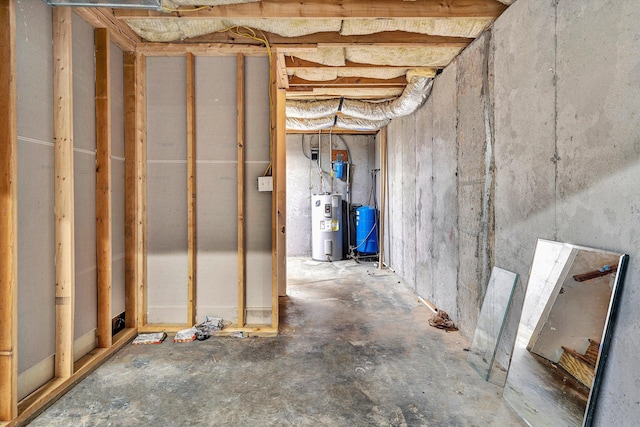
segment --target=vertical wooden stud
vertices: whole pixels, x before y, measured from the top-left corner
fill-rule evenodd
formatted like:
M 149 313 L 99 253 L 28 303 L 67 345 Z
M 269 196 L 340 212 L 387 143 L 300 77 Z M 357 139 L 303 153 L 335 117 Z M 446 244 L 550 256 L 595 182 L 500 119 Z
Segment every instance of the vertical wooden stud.
M 244 208 L 245 194 L 245 121 L 244 98 L 244 82 L 245 78 L 244 67 L 244 54 L 237 54 L 237 151 L 237 174 L 238 188 L 237 192 L 238 226 L 238 327 L 244 327 L 246 320 L 245 316 L 246 304 L 246 278 L 245 274 L 246 270 L 245 223 L 245 212 Z
M 136 104 L 135 109 L 135 137 L 136 199 L 136 242 L 137 298 L 138 328 L 147 324 L 147 265 L 146 261 L 147 243 L 147 204 L 146 200 L 147 164 L 146 91 L 146 57 L 140 53 L 135 53 L 135 83 L 136 91 L 135 100 Z
M 56 336 L 55 377 L 60 378 L 69 378 L 74 372 L 73 344 L 74 338 L 75 275 L 74 242 L 74 185 L 73 162 L 73 101 L 72 70 L 72 13 L 70 7 L 55 7 L 53 11 L 53 48 L 54 70 L 54 120 L 55 188 L 56 260 Z
M 277 245 L 278 261 L 278 285 L 277 294 L 273 297 L 282 296 L 286 296 L 287 290 L 286 282 L 287 278 L 286 265 L 286 91 L 282 89 L 278 89 L 276 98 L 277 112 L 277 128 L 276 137 L 277 167 L 275 173 L 277 176 L 277 185 L 274 189 L 277 193 L 278 231 Z M 277 300 L 275 303 L 277 307 Z
M 379 239 L 378 269 L 382 269 L 384 260 L 384 240 L 385 226 L 386 210 L 387 176 L 387 127 L 385 126 L 379 131 L 380 155 L 380 167 L 381 171 L 380 188 L 380 198 Z
M 95 28 L 94 33 L 95 55 L 95 70 L 96 138 L 96 236 L 98 303 L 97 336 L 98 348 L 109 348 L 112 344 L 112 327 L 111 323 L 112 299 L 112 248 L 111 151 L 111 110 L 110 87 L 110 38 L 108 28 Z
M 138 324 L 137 292 L 140 274 L 137 263 L 138 257 L 138 222 L 137 218 L 138 182 L 137 164 L 136 99 L 136 54 L 132 52 L 124 52 L 124 72 L 123 76 L 124 80 L 125 140 L 125 328 L 136 328 Z
M 197 231 L 196 224 L 196 151 L 196 129 L 195 96 L 195 62 L 194 55 L 189 52 L 186 55 L 187 81 L 187 161 L 188 187 L 187 192 L 188 214 L 188 313 L 187 325 L 194 325 L 196 322 L 196 310 L 197 306 L 196 289 L 196 262 L 197 256 L 196 235 Z
M 277 79 L 277 58 L 273 55 L 270 59 L 271 96 L 272 102 L 270 107 L 271 113 L 271 135 L 272 139 L 271 156 L 273 181 L 272 204 L 272 312 L 271 327 L 277 331 L 279 320 L 279 303 L 278 299 L 280 288 L 286 293 L 286 219 L 285 190 L 286 143 L 285 122 L 285 90 L 278 90 Z
M 9 421 L 17 416 L 17 379 L 18 375 L 17 348 L 17 269 L 18 258 L 17 229 L 17 112 L 16 61 L 16 41 L 15 0 L 0 0 L 0 100 L 0 173 L 0 382 L 0 421 Z

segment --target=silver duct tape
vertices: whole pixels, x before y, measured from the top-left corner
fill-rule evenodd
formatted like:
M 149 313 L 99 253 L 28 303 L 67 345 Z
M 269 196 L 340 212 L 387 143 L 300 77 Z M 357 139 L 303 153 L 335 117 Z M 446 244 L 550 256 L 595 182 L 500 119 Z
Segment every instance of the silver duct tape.
M 286 106 L 286 117 L 289 118 L 312 119 L 335 115 L 338 111 L 340 103 L 340 99 L 329 99 L 331 100 L 319 101 L 287 101 Z

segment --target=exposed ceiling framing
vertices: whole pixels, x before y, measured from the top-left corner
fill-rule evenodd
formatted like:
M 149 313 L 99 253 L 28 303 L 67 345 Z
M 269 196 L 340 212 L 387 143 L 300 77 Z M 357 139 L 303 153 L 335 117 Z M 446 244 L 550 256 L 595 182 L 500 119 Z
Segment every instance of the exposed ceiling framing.
M 141 52 L 156 55 L 180 55 L 188 51 L 197 55 L 218 54 L 264 54 L 266 43 L 275 56 L 277 85 L 286 91 L 287 99 L 304 100 L 320 100 L 338 97 L 378 101 L 393 99 L 401 95 L 407 84 L 406 73 L 417 69 L 422 76 L 433 76 L 448 64 L 505 10 L 513 0 L 311 0 L 181 0 L 164 0 L 162 11 L 131 9 L 77 8 L 78 12 L 87 20 L 99 20 L 115 32 L 114 41 L 128 50 L 133 46 Z M 218 4 L 214 6 L 202 6 L 197 3 Z

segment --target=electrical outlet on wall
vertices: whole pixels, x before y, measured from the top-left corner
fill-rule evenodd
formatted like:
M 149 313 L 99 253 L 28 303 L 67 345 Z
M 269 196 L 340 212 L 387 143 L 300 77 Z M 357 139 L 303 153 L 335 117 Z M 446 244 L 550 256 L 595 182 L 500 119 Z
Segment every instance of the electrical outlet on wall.
M 273 191 L 273 181 L 272 176 L 261 176 L 263 177 L 258 177 L 258 191 L 263 192 L 268 192 Z

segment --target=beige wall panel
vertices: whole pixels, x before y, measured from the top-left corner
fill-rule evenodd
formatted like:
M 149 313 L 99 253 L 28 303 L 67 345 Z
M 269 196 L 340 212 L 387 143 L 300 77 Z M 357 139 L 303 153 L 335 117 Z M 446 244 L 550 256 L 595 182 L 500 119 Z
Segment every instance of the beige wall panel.
M 203 320 L 205 315 L 221 317 L 234 323 L 237 321 L 238 294 L 237 287 L 238 274 L 237 203 L 237 163 L 211 163 L 206 161 L 197 164 L 197 306 L 198 320 Z
M 237 161 L 237 57 L 196 57 L 196 116 L 197 160 L 214 160 Z
M 147 261 L 148 289 L 148 323 L 185 323 L 187 319 L 187 223 L 186 104 L 186 63 L 183 57 L 165 58 L 148 57 L 147 62 L 147 75 L 148 93 L 147 98 L 148 162 L 147 199 L 148 221 L 148 248 Z
M 55 317 L 55 269 L 54 262 L 55 254 L 53 182 L 53 99 L 52 26 L 51 10 L 42 2 L 18 1 L 16 6 L 18 114 L 18 281 L 18 369 L 21 374 L 55 353 L 55 335 L 54 331 Z M 41 375 L 33 388 L 45 383 L 51 375 Z
M 73 91 L 74 169 L 75 178 L 74 197 L 75 221 L 75 316 L 74 339 L 81 337 L 97 327 L 97 278 L 95 208 L 95 163 L 96 159 L 95 124 L 95 76 L 93 28 L 83 20 L 74 14 L 73 19 Z

